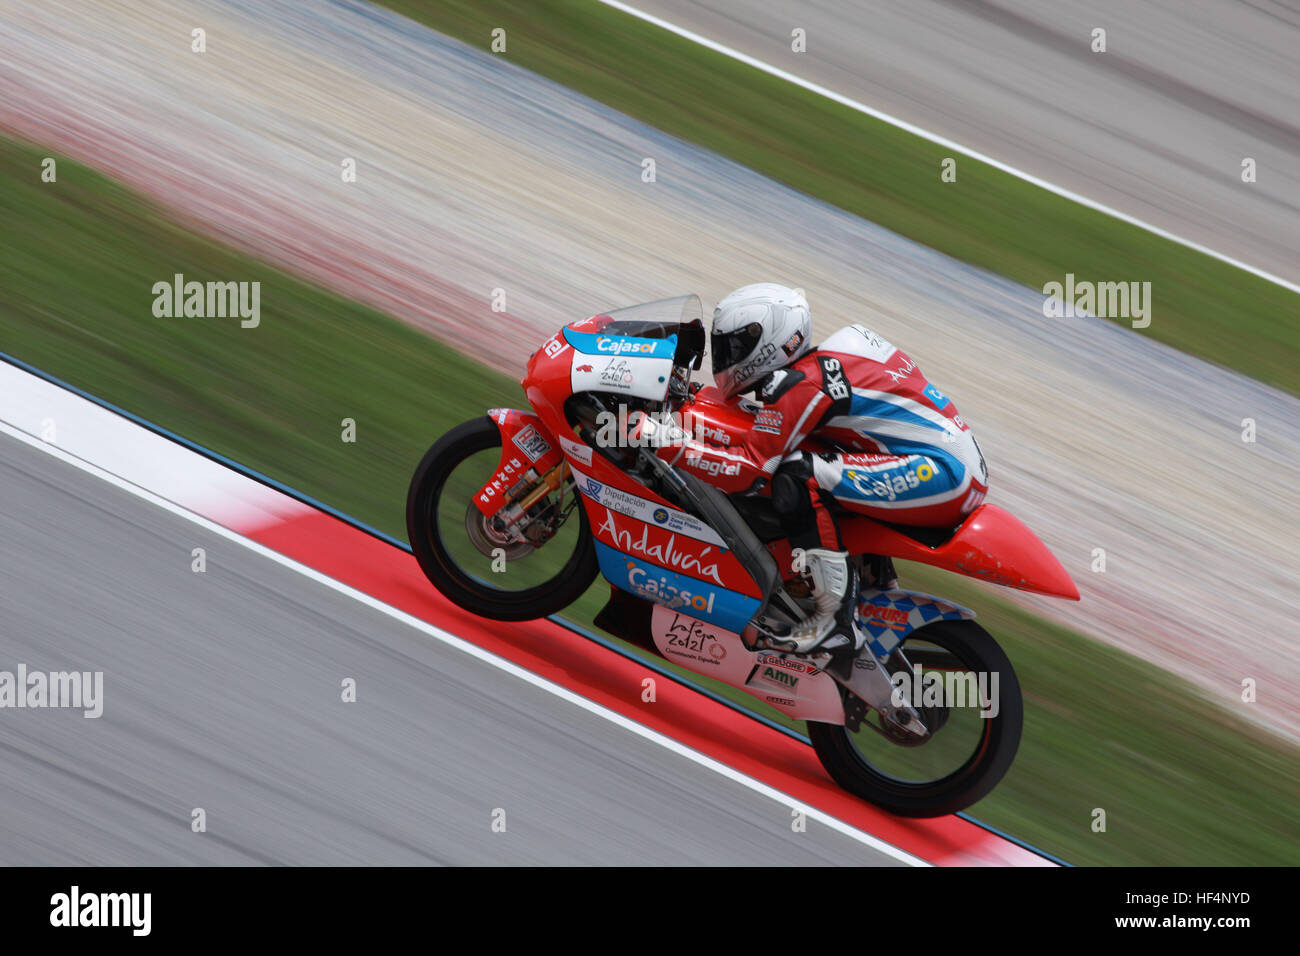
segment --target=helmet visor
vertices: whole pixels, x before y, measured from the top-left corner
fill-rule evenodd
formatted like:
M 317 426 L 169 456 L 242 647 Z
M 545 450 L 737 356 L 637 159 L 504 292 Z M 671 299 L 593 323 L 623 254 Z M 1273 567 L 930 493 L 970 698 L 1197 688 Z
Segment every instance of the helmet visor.
M 763 329 L 761 323 L 753 322 L 735 331 L 727 333 L 716 333 L 711 334 L 712 368 L 715 375 L 735 365 L 751 354 L 759 342 Z

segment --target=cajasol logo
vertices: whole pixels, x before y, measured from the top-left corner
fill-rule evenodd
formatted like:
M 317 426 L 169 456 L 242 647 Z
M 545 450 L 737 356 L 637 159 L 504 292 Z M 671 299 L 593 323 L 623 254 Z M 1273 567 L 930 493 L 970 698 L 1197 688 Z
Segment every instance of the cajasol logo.
M 564 338 L 576 351 L 588 354 L 615 356 L 624 355 L 638 357 L 672 358 L 676 354 L 677 340 L 676 334 L 663 339 L 655 339 L 582 332 L 567 328 L 563 332 Z
M 655 350 L 655 342 L 641 342 L 629 339 L 613 338 L 599 335 L 596 340 L 596 350 L 603 353 L 620 354 L 653 354 Z
M 669 608 L 687 608 L 705 614 L 713 613 L 716 592 L 709 590 L 707 594 L 693 593 L 671 580 L 669 572 L 663 571 L 657 574 L 652 567 L 630 560 L 626 562 L 628 586 L 631 590 Z
M 705 619 L 723 628 L 737 632 L 743 629 L 759 606 L 759 601 L 755 598 L 723 589 L 715 589 L 705 581 L 636 559 L 600 541 L 595 541 L 601 572 L 614 585 L 642 598 L 689 615 Z
M 924 395 L 934 404 L 936 408 L 942 409 L 948 404 L 949 399 L 932 384 L 927 384 L 923 391 Z

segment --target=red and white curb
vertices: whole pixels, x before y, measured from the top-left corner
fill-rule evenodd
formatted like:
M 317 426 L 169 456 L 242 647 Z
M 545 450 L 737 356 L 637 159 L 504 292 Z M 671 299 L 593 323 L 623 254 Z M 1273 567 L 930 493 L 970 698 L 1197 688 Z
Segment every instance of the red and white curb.
M 5 362 L 0 362 L 0 431 L 41 450 L 416 629 L 730 779 L 901 862 L 913 865 L 1055 865 L 1049 860 L 958 816 L 924 820 L 897 819 L 843 792 L 830 780 L 807 745 L 674 681 L 659 678 L 653 704 L 641 701 L 642 680 L 661 674 L 548 620 L 500 626 L 457 609 L 432 590 L 410 554 L 152 431 L 85 398 Z

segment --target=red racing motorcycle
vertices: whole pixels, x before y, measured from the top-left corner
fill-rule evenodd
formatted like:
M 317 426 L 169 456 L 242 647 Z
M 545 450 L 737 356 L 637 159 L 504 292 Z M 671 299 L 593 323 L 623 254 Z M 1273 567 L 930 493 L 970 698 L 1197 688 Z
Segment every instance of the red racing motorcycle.
M 693 295 L 611 311 L 566 326 L 531 356 L 522 383 L 532 411 L 497 409 L 451 430 L 431 447 L 412 476 L 407 505 L 408 537 L 423 572 L 445 597 L 470 612 L 500 621 L 530 620 L 565 610 L 592 616 L 596 626 L 688 669 L 741 689 L 806 726 L 817 755 L 832 778 L 847 790 L 899 816 L 928 817 L 961 811 L 989 793 L 1009 769 L 1019 744 L 1024 713 L 1018 680 L 1007 656 L 970 610 L 932 595 L 899 588 L 891 559 L 916 561 L 1013 588 L 1075 600 L 1080 596 L 1068 573 L 1032 532 L 1007 511 L 985 502 L 954 529 L 905 527 L 850 513 L 839 517 L 841 535 L 860 575 L 859 623 L 869 640 L 855 655 L 793 655 L 766 647 L 753 622 L 796 624 L 814 607 L 798 550 L 792 550 L 765 495 L 727 495 L 656 453 L 656 443 L 679 444 L 684 434 L 725 449 L 754 425 L 760 406 L 725 402 L 717 390 L 691 382 L 704 357 L 705 334 L 699 299 Z M 587 592 L 599 572 L 611 586 L 607 601 Z

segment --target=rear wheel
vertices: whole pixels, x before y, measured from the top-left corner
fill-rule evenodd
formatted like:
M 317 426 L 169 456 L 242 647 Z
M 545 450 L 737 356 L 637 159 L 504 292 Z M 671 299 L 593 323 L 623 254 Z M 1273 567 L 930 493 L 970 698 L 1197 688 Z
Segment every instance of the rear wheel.
M 501 434 L 492 418 L 484 417 L 453 428 L 428 450 L 412 478 L 407 501 L 407 533 L 419 565 L 434 586 L 453 603 L 476 614 L 498 620 L 529 620 L 558 612 L 576 600 L 590 585 L 598 572 L 594 542 L 571 480 L 528 510 L 531 541 L 519 541 L 477 510 L 474 498 L 495 473 L 500 459 Z
M 911 632 L 888 662 L 891 675 L 905 673 L 918 690 L 913 704 L 930 733 L 919 739 L 883 721 L 875 711 L 865 715 L 857 732 L 846 726 L 809 722 L 809 733 L 817 755 L 834 780 L 845 789 L 896 815 L 911 817 L 941 816 L 963 810 L 988 794 L 1008 771 L 1018 748 L 1023 724 L 1023 706 L 1019 684 L 1008 658 L 990 634 L 972 620 L 937 621 Z

